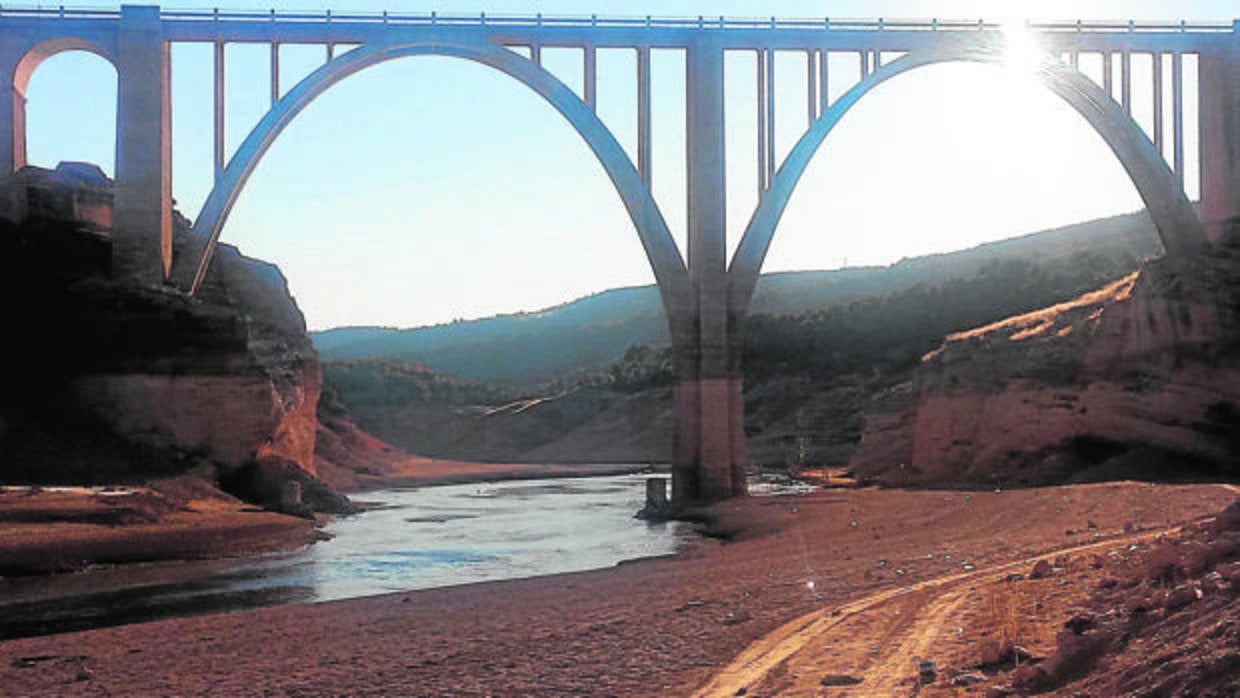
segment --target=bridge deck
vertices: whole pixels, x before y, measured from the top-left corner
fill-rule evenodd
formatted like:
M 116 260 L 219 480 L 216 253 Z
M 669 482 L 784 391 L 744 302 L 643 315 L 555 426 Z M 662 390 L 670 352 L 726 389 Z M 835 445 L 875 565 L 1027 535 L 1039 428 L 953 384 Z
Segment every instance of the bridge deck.
M 998 35 L 1005 31 L 1004 24 L 980 19 L 841 19 L 835 18 L 627 17 L 413 13 L 373 13 L 213 11 L 161 10 L 160 23 L 167 41 L 202 42 L 366 43 L 386 39 L 465 35 L 511 45 L 681 48 L 706 36 L 726 49 L 848 50 L 910 51 L 943 41 L 953 35 L 982 32 Z M 1072 21 L 1025 22 L 1024 27 L 1049 50 L 1157 52 L 1207 50 L 1222 45 L 1240 33 L 1240 21 Z M 61 22 L 71 32 L 109 20 L 120 21 L 120 10 L 0 7 L 0 22 L 14 28 L 36 23 L 44 28 L 49 21 Z

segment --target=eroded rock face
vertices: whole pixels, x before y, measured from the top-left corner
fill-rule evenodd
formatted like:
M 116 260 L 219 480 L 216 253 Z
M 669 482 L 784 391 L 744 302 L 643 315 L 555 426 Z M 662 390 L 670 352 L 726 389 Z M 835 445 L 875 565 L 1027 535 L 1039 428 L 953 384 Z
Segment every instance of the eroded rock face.
M 1234 474 L 1233 456 L 1240 451 L 1240 295 L 1240 253 L 1233 239 L 1200 258 L 1182 261 L 1159 259 L 1112 285 L 1070 302 L 949 337 L 941 348 L 925 358 L 913 381 L 878 397 L 871 408 L 859 447 L 850 464 L 857 472 L 891 484 L 1039 484 L 1074 479 L 1122 477 L 1173 477 L 1197 472 Z
M 69 220 L 39 219 L 15 223 L 0 220 L 0 314 L 8 327 L 0 349 L 0 475 L 8 479 L 36 481 L 87 481 L 162 475 L 211 463 L 222 475 L 261 460 L 277 460 L 313 474 L 317 403 L 321 384 L 318 356 L 306 334 L 304 320 L 277 266 L 242 256 L 235 247 L 220 245 L 198 296 L 191 298 L 173 288 L 125 286 L 109 280 L 109 236 Z M 186 224 L 180 219 L 178 235 L 184 235 Z

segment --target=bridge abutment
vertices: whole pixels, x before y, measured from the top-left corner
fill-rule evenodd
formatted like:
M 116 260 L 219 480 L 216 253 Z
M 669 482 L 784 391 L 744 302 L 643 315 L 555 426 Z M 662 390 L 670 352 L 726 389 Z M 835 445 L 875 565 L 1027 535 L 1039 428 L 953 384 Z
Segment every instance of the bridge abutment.
M 1213 241 L 1219 240 L 1232 222 L 1240 219 L 1240 39 L 1233 41 L 1229 51 L 1202 52 L 1199 59 L 1199 86 L 1198 90 L 1200 129 L 1201 206 L 1200 214 L 1208 236 Z M 1240 31 L 1240 22 L 1236 22 L 1237 30 Z
M 158 8 L 125 6 L 122 10 L 115 60 L 118 80 L 116 169 L 112 262 L 114 278 L 144 285 L 160 284 L 166 279 L 172 263 L 171 224 L 171 144 L 170 63 L 169 44 L 164 41 Z

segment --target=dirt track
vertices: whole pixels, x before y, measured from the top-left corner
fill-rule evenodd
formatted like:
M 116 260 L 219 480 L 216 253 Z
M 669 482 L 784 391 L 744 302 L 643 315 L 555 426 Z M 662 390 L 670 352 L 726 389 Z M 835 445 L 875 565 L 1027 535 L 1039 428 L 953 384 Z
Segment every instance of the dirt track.
M 917 695 L 916 661 L 930 656 L 936 644 L 944 638 L 948 623 L 954 623 L 966 599 L 979 593 L 974 583 L 984 580 L 995 583 L 1006 575 L 1029 570 L 1037 561 L 1047 561 L 1124 548 L 1176 533 L 1180 526 L 1054 550 L 1026 560 L 989 566 L 962 573 L 951 574 L 872 594 L 848 603 L 804 615 L 755 642 L 693 695 L 697 698 L 718 697 L 751 694 L 788 696 L 822 696 L 823 676 L 856 678 L 865 695 L 882 696 Z M 847 637 L 847 646 L 836 649 L 831 639 L 836 635 Z

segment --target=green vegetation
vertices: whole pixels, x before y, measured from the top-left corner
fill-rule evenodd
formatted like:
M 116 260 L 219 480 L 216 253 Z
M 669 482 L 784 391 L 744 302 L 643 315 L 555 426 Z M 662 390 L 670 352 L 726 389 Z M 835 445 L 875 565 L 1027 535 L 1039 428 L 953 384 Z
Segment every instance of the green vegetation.
M 649 426 L 670 409 L 671 362 L 665 326 L 654 287 L 613 290 L 544 311 L 419 329 L 344 328 L 314 335 L 325 358 L 325 382 L 356 415 L 362 427 L 408 450 L 440 457 L 588 461 L 627 437 L 626 429 L 639 429 L 646 460 L 665 460 L 670 446 L 670 426 L 652 437 Z M 963 252 L 906 260 L 889 267 L 763 275 L 745 329 L 746 424 L 755 461 L 782 465 L 792 454 L 818 462 L 843 463 L 859 436 L 864 406 L 873 393 L 907 379 L 922 356 L 938 347 L 945 336 L 1070 299 L 1128 273 L 1160 249 L 1146 215 L 1134 214 L 994 243 Z

